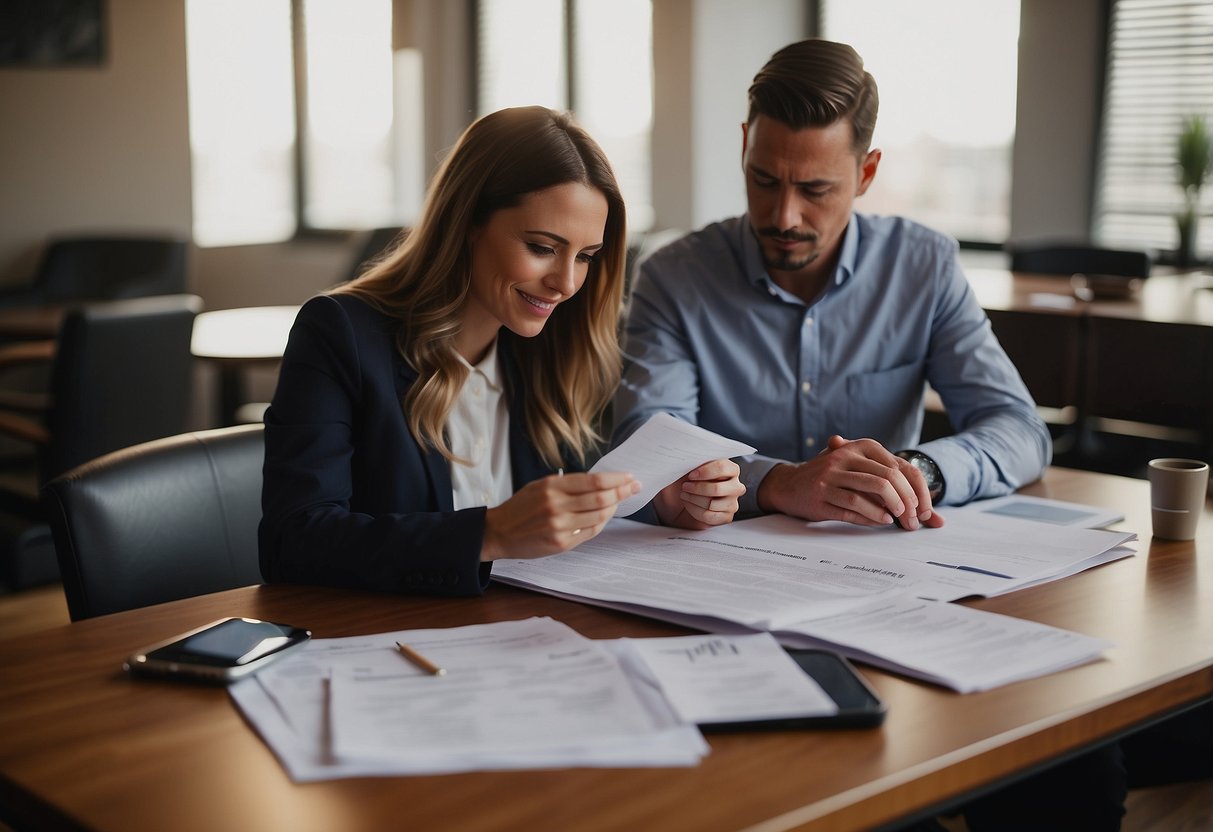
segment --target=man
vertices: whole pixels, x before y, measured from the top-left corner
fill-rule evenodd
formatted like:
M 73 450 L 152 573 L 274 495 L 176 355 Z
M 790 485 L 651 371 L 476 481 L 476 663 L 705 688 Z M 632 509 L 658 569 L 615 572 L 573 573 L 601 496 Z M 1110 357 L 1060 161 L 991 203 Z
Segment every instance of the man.
M 858 214 L 853 203 L 872 186 L 882 153 L 869 147 L 877 115 L 877 85 L 851 46 L 811 39 L 779 50 L 755 78 L 749 92 L 749 113 L 741 133 L 748 213 L 711 225 L 662 249 L 640 265 L 626 325 L 624 380 L 614 401 L 620 439 L 656 412 L 665 411 L 758 448 L 742 465 L 743 512 L 778 511 L 811 520 L 843 520 L 863 525 L 940 526 L 934 506 L 1005 494 L 1038 477 L 1052 456 L 1049 433 L 1015 367 L 1000 347 L 957 262 L 955 241 L 904 219 Z M 957 434 L 919 445 L 923 389 L 927 380 L 941 396 Z
M 935 506 L 1006 494 L 1038 477 L 1051 460 L 1051 437 L 1017 371 L 1000 347 L 959 266 L 956 241 L 907 220 L 855 213 L 854 202 L 870 188 L 882 158 L 870 147 L 878 105 L 876 84 L 851 46 L 813 39 L 788 46 L 773 55 L 751 84 L 748 119 L 741 129 L 748 212 L 677 240 L 640 264 L 626 324 L 624 377 L 614 401 L 618 442 L 659 410 L 757 447 L 759 454 L 742 460 L 743 511 L 781 512 L 811 520 L 842 520 L 869 526 L 897 523 L 908 530 L 943 525 Z M 964 806 L 972 830 L 1119 830 L 1126 787 L 1120 747 L 1111 743 Z M 956 433 L 950 437 L 919 444 L 924 381 L 940 393 Z

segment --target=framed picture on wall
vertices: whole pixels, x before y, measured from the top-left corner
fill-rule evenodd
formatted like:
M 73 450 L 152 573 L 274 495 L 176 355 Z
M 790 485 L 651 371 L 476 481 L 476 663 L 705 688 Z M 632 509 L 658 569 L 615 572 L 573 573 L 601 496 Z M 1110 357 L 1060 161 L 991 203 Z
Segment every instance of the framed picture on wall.
M 104 56 L 104 0 L 0 0 L 0 67 L 84 67 L 102 65 Z

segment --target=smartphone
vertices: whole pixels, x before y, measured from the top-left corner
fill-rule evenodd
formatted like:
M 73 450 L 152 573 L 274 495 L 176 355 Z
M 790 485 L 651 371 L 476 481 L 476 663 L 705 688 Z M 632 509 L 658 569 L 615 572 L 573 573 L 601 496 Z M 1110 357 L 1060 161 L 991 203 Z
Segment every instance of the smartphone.
M 826 650 L 784 648 L 805 673 L 814 679 L 838 706 L 838 712 L 828 715 L 719 723 L 706 723 L 699 726 L 704 733 L 743 730 L 764 730 L 858 728 L 878 726 L 883 723 L 887 710 L 886 705 L 844 657 Z
M 124 669 L 133 674 L 167 676 L 223 684 L 248 676 L 306 643 L 312 634 L 306 629 L 247 618 L 225 618 L 135 652 L 124 662 Z

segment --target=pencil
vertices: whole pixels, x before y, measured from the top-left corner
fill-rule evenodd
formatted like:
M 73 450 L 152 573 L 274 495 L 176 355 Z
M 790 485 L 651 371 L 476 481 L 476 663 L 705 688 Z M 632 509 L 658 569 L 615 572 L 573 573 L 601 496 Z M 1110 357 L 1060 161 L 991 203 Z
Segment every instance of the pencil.
M 410 647 L 400 642 L 396 642 L 397 647 L 402 655 L 413 664 L 428 673 L 435 676 L 441 676 L 445 675 L 446 671 L 432 662 Z

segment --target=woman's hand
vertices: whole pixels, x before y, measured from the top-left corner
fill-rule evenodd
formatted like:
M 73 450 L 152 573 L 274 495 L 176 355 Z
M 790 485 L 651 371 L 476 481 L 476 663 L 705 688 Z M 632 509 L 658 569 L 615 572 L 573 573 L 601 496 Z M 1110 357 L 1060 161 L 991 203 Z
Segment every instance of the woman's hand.
M 597 535 L 614 514 L 618 503 L 637 492 L 641 485 L 628 473 L 577 473 L 565 475 L 552 475 L 529 483 L 501 505 L 487 510 L 485 534 L 481 552 L 482 562 L 502 558 L 535 558 L 566 551 L 581 542 Z
M 730 459 L 717 459 L 700 466 L 659 492 L 653 501 L 659 519 L 664 525 L 692 529 L 702 529 L 731 522 L 739 507 L 739 498 L 746 490 L 739 480 L 740 467 Z

